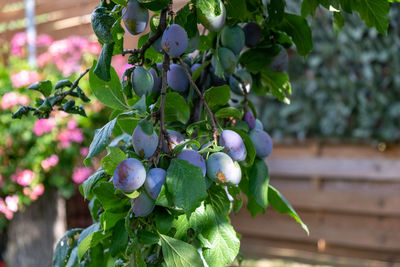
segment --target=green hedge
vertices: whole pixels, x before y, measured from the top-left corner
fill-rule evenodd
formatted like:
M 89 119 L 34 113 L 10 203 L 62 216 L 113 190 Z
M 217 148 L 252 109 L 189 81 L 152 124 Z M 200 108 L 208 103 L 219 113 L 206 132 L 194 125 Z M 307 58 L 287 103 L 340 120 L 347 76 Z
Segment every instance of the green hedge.
M 259 116 L 268 130 L 276 140 L 287 139 L 307 139 L 311 138 L 326 139 L 337 139 L 349 141 L 368 142 L 397 142 L 400 137 L 400 5 L 394 3 L 391 13 L 391 22 L 387 36 L 379 35 L 375 29 L 368 29 L 361 21 L 358 16 L 349 16 L 346 20 L 346 24 L 339 33 L 335 32 L 332 26 L 332 17 L 328 10 L 318 10 L 318 14 L 312 22 L 313 28 L 314 50 L 307 59 L 292 56 L 289 71 L 294 95 L 290 96 L 291 105 L 287 105 L 270 98 L 259 98 L 254 100 L 257 104 Z

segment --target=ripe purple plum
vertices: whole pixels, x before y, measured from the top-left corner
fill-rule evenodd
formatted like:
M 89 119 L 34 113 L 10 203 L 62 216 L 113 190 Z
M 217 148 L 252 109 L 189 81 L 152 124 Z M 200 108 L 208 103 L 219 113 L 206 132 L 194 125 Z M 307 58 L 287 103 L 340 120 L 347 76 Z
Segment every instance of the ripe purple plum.
M 146 177 L 146 171 L 142 163 L 138 160 L 134 158 L 128 158 L 119 163 L 119 164 L 116 168 L 112 177 L 113 183 L 115 188 L 123 191 L 124 192 L 129 193 L 140 188 L 144 184 Z
M 157 52 L 162 53 L 163 49 L 162 51 L 161 41 L 161 37 L 159 37 L 152 45 L 152 46 Z M 150 37 L 155 34 L 151 31 L 150 32 L 149 37 Z
M 135 129 L 132 136 L 132 141 L 133 147 L 135 151 L 140 157 L 147 158 L 151 157 L 155 151 L 157 147 L 158 143 L 158 137 L 155 131 L 153 129 L 153 134 L 149 135 L 143 131 L 141 127 L 138 125 Z
M 260 41 L 262 37 L 262 31 L 260 27 L 257 23 L 253 22 L 248 22 L 243 28 L 244 33 L 245 37 L 245 45 L 248 47 L 253 47 L 257 45 Z
M 148 95 L 152 90 L 154 86 L 154 80 L 152 74 L 141 66 L 137 66 L 134 70 L 132 74 L 132 86 L 134 91 L 136 95 L 140 97 L 144 95 Z
M 143 217 L 147 216 L 152 213 L 153 210 L 155 206 L 155 200 L 154 200 L 144 191 L 142 191 L 139 196 L 135 199 L 131 199 L 132 206 L 133 204 L 132 210 L 136 217 Z
M 256 119 L 255 129 L 265 130 L 264 129 L 264 127 L 262 122 L 258 119 Z
M 168 135 L 171 143 L 171 149 L 174 149 L 177 145 L 182 143 L 184 140 L 183 136 L 178 132 L 173 130 L 167 130 Z M 168 145 L 167 141 L 165 140 L 164 139 L 163 150 L 166 154 L 167 153 L 169 152 Z
M 250 130 L 253 130 L 256 126 L 256 120 L 252 112 L 248 111 L 246 112 L 245 113 L 243 119 L 249 126 Z
M 200 168 L 204 177 L 206 174 L 206 164 L 204 158 L 197 152 L 193 150 L 187 149 L 185 149 L 181 151 L 177 158 L 188 162 L 191 164 Z
M 212 12 L 208 12 L 205 14 L 199 9 L 197 9 L 197 15 L 200 23 L 209 30 L 212 31 L 217 32 L 221 30 L 225 23 L 226 17 L 226 10 L 222 0 L 217 0 L 219 5 L 219 12 L 218 13 L 213 10 L 209 10 Z
M 244 89 L 248 93 L 250 92 L 252 85 L 253 82 L 251 74 L 246 70 L 245 69 L 241 69 L 235 72 L 235 74 L 241 79 L 240 83 L 235 77 L 231 76 L 229 78 L 229 84 L 233 93 L 240 95 L 243 95 Z
M 132 35 L 136 35 L 141 33 L 146 29 L 149 19 L 149 14 L 148 10 L 143 7 L 139 4 L 137 0 L 129 0 L 127 4 L 127 8 L 123 8 L 122 14 L 124 14 L 123 19 L 124 24 L 126 28 Z
M 269 156 L 273 149 L 273 143 L 271 138 L 269 134 L 262 130 L 258 129 L 254 129 L 250 132 L 249 136 L 255 148 L 257 156 L 262 158 L 267 157 Z
M 167 73 L 167 80 L 168 84 L 172 89 L 173 90 L 179 92 L 184 92 L 188 89 L 189 85 L 189 81 L 184 70 L 180 65 L 176 64 L 170 64 L 170 69 Z
M 220 86 L 224 85 L 228 83 L 226 79 L 221 78 L 216 75 L 215 76 L 215 71 L 214 67 L 210 67 L 210 72 L 211 82 L 213 86 Z
M 147 175 L 144 185 L 145 189 L 150 197 L 155 200 L 156 200 L 161 190 L 163 184 L 165 183 L 167 174 L 165 170 L 160 168 L 152 168 L 154 169 L 150 169 Z
M 233 52 L 229 49 L 224 47 L 220 47 L 217 51 L 219 60 L 223 69 L 224 69 L 225 73 L 230 74 L 232 74 L 234 71 L 237 64 L 237 58 Z
M 207 160 L 207 176 L 212 180 L 219 183 L 230 185 L 238 185 L 240 182 L 242 174 L 239 164 L 226 154 L 222 152 L 217 152 L 212 154 L 211 154 Z
M 180 25 L 176 24 L 172 24 L 165 30 L 162 36 L 161 43 L 161 45 L 164 51 L 170 56 L 174 58 L 174 57 L 178 57 L 182 55 L 186 50 L 188 46 L 188 37 L 186 32 Z
M 245 40 L 245 36 L 243 30 L 239 26 L 235 26 L 231 27 L 227 25 L 222 29 L 221 36 L 221 42 L 224 47 L 228 48 L 232 51 L 237 55 L 240 53 L 244 46 Z
M 155 69 L 153 68 L 152 67 L 149 71 L 153 78 L 154 83 L 153 87 L 151 91 L 154 93 L 156 93 L 160 92 L 162 83 L 162 78 L 161 76 L 159 77 Z
M 228 154 L 234 161 L 244 161 L 247 155 L 247 151 L 243 141 L 240 135 L 234 131 L 230 130 L 225 130 L 221 133 L 219 141 L 220 145 L 224 147 L 224 152 Z
M 273 58 L 269 65 L 269 67 L 272 71 L 277 72 L 282 72 L 287 70 L 288 66 L 288 55 L 285 48 L 279 45 L 280 50 L 278 54 Z

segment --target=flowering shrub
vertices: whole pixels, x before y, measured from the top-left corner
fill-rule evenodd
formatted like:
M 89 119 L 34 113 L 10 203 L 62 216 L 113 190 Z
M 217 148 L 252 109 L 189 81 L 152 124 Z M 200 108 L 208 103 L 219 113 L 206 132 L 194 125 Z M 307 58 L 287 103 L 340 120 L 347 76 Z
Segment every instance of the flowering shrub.
M 14 36 L 10 44 L 10 56 L 7 67 L 0 63 L 0 133 L 1 137 L 0 142 L 0 194 L 0 229 L 4 228 L 8 220 L 13 218 L 14 213 L 35 201 L 42 195 L 49 186 L 57 187 L 62 195 L 67 198 L 73 194 L 75 188 L 74 184 L 79 184 L 86 180 L 92 173 L 92 168 L 82 167 L 82 158 L 86 156 L 88 152 L 87 145 L 91 138 L 89 132 L 85 132 L 83 126 L 91 128 L 102 122 L 107 116 L 103 107 L 98 101 L 86 106 L 89 118 L 79 117 L 72 117 L 64 111 L 59 110 L 51 112 L 50 117 L 37 120 L 26 118 L 19 120 L 11 120 L 11 114 L 16 111 L 19 105 L 26 105 L 41 100 L 39 93 L 31 90 L 27 92 L 26 87 L 46 77 L 46 79 L 58 81 L 60 77 L 77 78 L 72 73 L 78 72 L 91 63 L 93 56 L 98 54 L 100 50 L 99 44 L 90 42 L 83 38 L 73 36 L 63 40 L 54 41 L 47 35 L 38 36 L 37 43 L 40 52 L 38 59 L 39 70 L 31 70 L 26 63 L 26 36 L 23 32 Z M 81 80 L 82 84 L 87 83 L 87 80 Z

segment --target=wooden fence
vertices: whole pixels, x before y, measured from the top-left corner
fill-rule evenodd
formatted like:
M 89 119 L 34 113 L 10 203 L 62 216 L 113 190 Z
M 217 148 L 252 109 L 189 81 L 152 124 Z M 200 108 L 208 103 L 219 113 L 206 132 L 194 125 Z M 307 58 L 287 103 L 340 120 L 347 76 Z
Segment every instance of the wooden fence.
M 243 235 L 242 248 L 244 254 L 250 256 L 269 256 L 290 257 L 315 262 L 332 262 L 355 265 L 365 265 L 367 261 L 361 261 L 355 258 L 369 259 L 368 266 L 400 262 L 400 148 L 396 147 L 380 152 L 374 148 L 362 146 L 305 144 L 276 147 L 270 159 L 267 160 L 270 172 L 271 182 L 292 204 L 309 228 L 310 236 L 306 234 L 296 222 L 286 215 L 280 215 L 268 208 L 267 214 L 251 218 L 247 211 L 242 211 L 238 216 L 232 216 L 232 221 L 237 231 Z M 350 258 L 331 258 L 326 255 L 346 256 Z

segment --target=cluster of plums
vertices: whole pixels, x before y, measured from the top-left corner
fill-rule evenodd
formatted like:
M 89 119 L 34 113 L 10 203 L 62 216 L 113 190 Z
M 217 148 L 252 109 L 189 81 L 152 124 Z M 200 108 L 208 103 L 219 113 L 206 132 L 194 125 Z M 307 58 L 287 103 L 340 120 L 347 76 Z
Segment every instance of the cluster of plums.
M 206 82 L 207 87 L 228 84 L 234 94 L 241 95 L 250 92 L 252 85 L 252 76 L 245 68 L 238 68 L 238 58 L 244 50 L 255 47 L 261 42 L 263 35 L 262 30 L 256 22 L 249 22 L 242 27 L 225 25 L 226 11 L 222 1 L 218 0 L 220 4 L 220 13 L 216 16 L 212 14 L 204 14 L 198 9 L 197 14 L 199 21 L 210 31 L 220 31 L 220 41 L 212 56 L 209 76 Z M 242 175 L 240 164 L 247 156 L 247 149 L 241 136 L 234 130 L 225 129 L 220 134 L 218 144 L 224 148 L 221 152 L 212 153 L 205 158 L 198 150 L 207 147 L 211 143 L 207 143 L 200 148 L 184 148 L 175 158 L 184 160 L 195 166 L 199 167 L 208 184 L 210 180 L 225 185 L 239 185 Z M 134 215 L 140 217 L 149 215 L 155 207 L 156 200 L 166 179 L 167 174 L 165 170 L 160 168 L 154 168 L 147 171 L 140 160 L 133 158 L 128 158 L 118 165 L 113 175 L 113 181 L 115 188 L 127 193 L 139 190 L 141 194 L 132 201 Z M 164 51 L 173 59 L 194 51 L 199 43 L 199 34 L 189 40 L 186 30 L 177 24 L 170 24 L 158 40 L 151 45 L 158 52 Z M 132 73 L 132 87 L 136 95 L 141 96 L 160 92 L 162 82 L 161 74 L 162 64 L 158 63 L 148 70 L 141 66 L 136 66 Z M 273 144 L 270 136 L 264 131 L 261 121 L 255 118 L 251 111 L 246 111 L 243 118 L 249 127 L 249 136 L 254 146 L 257 156 L 262 158 L 266 157 L 272 152 Z M 147 26 L 149 19 L 149 12 L 139 4 L 137 0 L 129 0 L 127 6 L 123 11 L 123 19 L 125 26 L 130 33 L 135 35 L 143 32 Z M 146 133 L 140 126 L 136 126 L 132 136 L 132 143 L 134 151 L 140 158 L 149 159 L 156 151 L 159 138 L 155 130 L 150 134 Z M 167 75 L 167 84 L 174 92 L 185 93 L 189 88 L 189 80 L 182 66 L 178 64 L 171 63 Z M 283 47 L 279 47 L 280 51 L 270 63 L 269 68 L 274 71 L 285 71 L 287 67 L 287 53 Z M 180 133 L 172 130 L 167 130 L 172 149 L 179 144 L 183 143 L 185 139 Z M 193 74 L 201 64 L 197 62 L 189 62 Z M 218 64 L 222 67 L 224 74 L 219 78 L 215 73 Z M 163 152 L 168 153 L 169 149 L 167 141 L 163 145 Z

